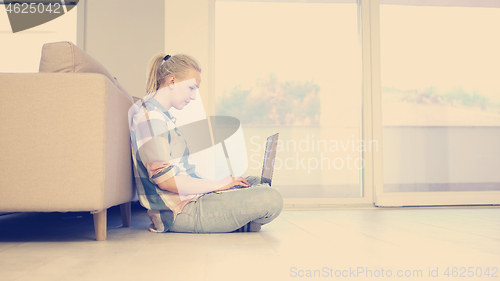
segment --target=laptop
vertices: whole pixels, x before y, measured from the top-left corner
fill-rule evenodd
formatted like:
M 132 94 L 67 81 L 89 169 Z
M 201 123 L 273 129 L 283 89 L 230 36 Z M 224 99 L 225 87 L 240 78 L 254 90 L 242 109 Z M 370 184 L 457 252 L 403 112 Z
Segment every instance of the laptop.
M 262 173 L 261 178 L 261 184 L 266 183 L 267 183 L 271 186 L 272 179 L 275 159 L 276 156 L 277 144 L 279 133 L 274 134 L 268 137 L 266 143 L 266 147 L 264 157 Z
M 271 187 L 272 178 L 273 174 L 274 164 L 276 154 L 278 137 L 279 133 L 275 133 L 277 134 L 272 135 L 267 138 L 262 171 L 261 178 L 261 184 L 268 183 Z M 239 188 L 247 188 L 244 186 L 238 185 L 233 187 L 234 189 Z

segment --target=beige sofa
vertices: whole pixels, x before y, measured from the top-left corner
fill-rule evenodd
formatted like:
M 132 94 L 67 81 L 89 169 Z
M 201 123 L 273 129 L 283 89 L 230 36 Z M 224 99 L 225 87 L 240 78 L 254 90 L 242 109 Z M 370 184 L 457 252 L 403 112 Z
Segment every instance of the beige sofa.
M 57 42 L 43 45 L 39 73 L 0 73 L 0 119 L 1 123 L 0 144 L 0 212 L 54 212 L 89 211 L 94 214 L 94 221 L 96 240 L 106 240 L 106 209 L 116 205 L 121 205 L 123 226 L 130 226 L 130 202 L 136 199 L 131 158 L 130 140 L 127 113 L 132 103 L 132 98 L 107 71 L 101 64 L 70 42 Z

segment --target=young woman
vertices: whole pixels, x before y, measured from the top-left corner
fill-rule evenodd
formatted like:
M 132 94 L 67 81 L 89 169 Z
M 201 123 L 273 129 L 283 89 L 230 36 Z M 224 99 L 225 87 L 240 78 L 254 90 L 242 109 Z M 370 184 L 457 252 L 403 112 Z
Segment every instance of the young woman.
M 259 231 L 262 224 L 268 223 L 277 217 L 282 210 L 283 200 L 279 192 L 267 184 L 260 184 L 260 177 L 235 178 L 230 175 L 219 181 L 204 179 L 197 173 L 195 164 L 189 162 L 189 150 L 185 141 L 175 124 L 175 118 L 168 112 L 172 107 L 181 110 L 194 99 L 201 82 L 201 68 L 196 60 L 186 55 L 177 55 L 173 56 L 160 54 L 153 58 L 148 68 L 147 95 L 133 105 L 129 111 L 129 121 L 136 183 L 138 195 L 141 205 L 145 207 L 152 222 L 148 229 L 153 232 L 191 232 L 196 233 L 231 232 L 244 227 L 249 231 Z

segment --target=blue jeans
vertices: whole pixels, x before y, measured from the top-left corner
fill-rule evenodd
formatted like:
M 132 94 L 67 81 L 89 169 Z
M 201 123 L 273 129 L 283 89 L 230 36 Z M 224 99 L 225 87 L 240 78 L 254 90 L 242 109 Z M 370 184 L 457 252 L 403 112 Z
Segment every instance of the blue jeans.
M 184 206 L 181 212 L 177 215 L 175 220 L 169 231 L 174 232 L 203 233 L 215 233 L 232 232 L 252 221 L 256 223 L 265 224 L 270 222 L 280 214 L 283 206 L 283 200 L 281 194 L 276 189 L 271 187 L 267 184 L 260 184 L 261 177 L 250 176 L 246 178 L 251 186 L 246 188 L 231 188 L 231 190 L 219 192 L 213 192 L 205 194 Z

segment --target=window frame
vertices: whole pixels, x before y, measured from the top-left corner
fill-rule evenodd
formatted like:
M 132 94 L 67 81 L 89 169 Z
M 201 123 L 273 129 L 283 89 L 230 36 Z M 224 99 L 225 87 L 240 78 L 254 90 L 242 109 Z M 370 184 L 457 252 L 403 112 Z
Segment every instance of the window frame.
M 393 4 L 397 1 L 402 5 L 430 5 L 429 1 L 417 0 L 403 0 L 403 2 L 396 0 L 356 0 L 358 7 L 358 24 L 362 56 L 362 105 L 362 113 L 361 136 L 364 141 L 377 140 L 380 145 L 379 150 L 363 152 L 362 156 L 365 162 L 365 166 L 361 174 L 362 197 L 358 198 L 285 198 L 285 207 L 294 209 L 309 208 L 362 207 L 399 206 L 461 205 L 488 205 L 500 202 L 500 192 L 492 192 L 488 191 L 471 193 L 472 192 L 420 192 L 400 194 L 389 194 L 383 192 L 383 158 L 382 111 L 381 86 L 380 28 L 380 2 Z M 208 15 L 208 39 L 206 45 L 199 45 L 199 48 L 206 48 L 209 74 L 208 85 L 208 108 L 207 113 L 213 115 L 215 111 L 214 65 L 216 59 L 214 55 L 215 45 L 215 0 L 207 0 L 201 7 Z M 466 0 L 459 3 L 463 6 L 468 3 L 472 6 L 489 7 L 500 7 L 500 2 L 485 0 L 474 3 Z M 288 0 L 216 0 L 220 1 L 261 2 L 297 2 Z M 352 0 L 315 0 L 306 2 L 317 3 L 331 2 L 344 3 L 354 3 Z M 449 0 L 437 0 L 432 2 L 432 6 L 453 6 Z M 186 1 L 185 7 L 193 8 L 191 1 Z

